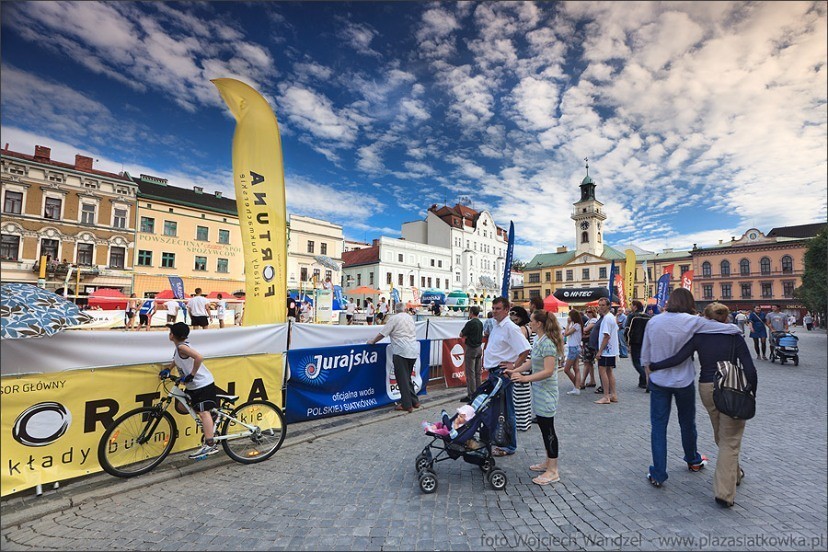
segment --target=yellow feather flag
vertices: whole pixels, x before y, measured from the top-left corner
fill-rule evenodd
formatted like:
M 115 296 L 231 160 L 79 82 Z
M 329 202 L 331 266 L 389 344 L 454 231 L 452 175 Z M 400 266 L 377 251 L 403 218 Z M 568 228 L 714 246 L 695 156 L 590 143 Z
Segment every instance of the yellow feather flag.
M 267 101 L 254 89 L 238 80 L 225 78 L 212 80 L 237 122 L 232 144 L 232 160 L 236 199 L 244 253 L 246 286 L 246 298 L 244 314 L 244 326 L 286 322 L 286 265 L 287 261 L 286 206 L 282 150 L 277 120 Z
M 626 249 L 625 252 L 626 257 L 625 262 L 625 291 L 628 300 L 627 303 L 630 304 L 632 300 L 636 273 L 636 255 L 633 249 Z

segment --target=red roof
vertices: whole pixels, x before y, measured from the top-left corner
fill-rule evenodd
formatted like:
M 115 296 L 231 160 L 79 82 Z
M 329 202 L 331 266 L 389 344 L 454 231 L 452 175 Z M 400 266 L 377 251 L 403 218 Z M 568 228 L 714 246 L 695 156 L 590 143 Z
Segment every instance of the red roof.
M 465 205 L 459 203 L 452 207 L 446 206 L 438 207 L 435 203 L 428 209 L 449 225 L 457 228 L 461 227 L 464 223 L 466 227 L 474 228 L 480 215 L 479 212 Z M 497 235 L 504 237 L 504 239 L 508 238 L 508 231 L 500 227 L 496 227 Z
M 352 251 L 343 252 L 342 256 L 343 262 L 343 267 L 371 264 L 379 261 L 379 246 L 374 246 Z
M 40 157 L 36 159 L 34 155 L 30 155 L 5 149 L 1 153 L 8 156 L 66 169 L 75 170 L 81 172 L 125 181 L 131 184 L 133 183 L 125 176 L 121 174 L 112 173 L 95 169 L 87 169 L 77 168 L 74 164 L 60 162 Z

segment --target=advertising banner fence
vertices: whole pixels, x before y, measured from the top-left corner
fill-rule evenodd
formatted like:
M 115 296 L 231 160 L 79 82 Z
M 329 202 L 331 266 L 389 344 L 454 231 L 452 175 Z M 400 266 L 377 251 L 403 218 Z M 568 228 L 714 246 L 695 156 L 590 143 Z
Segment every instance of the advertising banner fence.
M 442 340 L 442 366 L 446 384 L 447 387 L 466 387 L 465 364 L 465 338 L 451 338 Z M 488 370 L 482 369 L 482 380 L 485 381 L 488 377 Z M 484 338 L 483 346 L 485 355 L 485 347 L 487 342 Z

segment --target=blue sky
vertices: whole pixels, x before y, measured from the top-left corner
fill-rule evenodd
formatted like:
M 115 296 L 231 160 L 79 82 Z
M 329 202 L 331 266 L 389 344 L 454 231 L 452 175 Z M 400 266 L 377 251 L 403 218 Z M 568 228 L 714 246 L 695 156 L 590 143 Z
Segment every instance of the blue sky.
M 197 185 L 233 196 L 230 148 L 235 123 L 209 79 L 235 77 L 255 87 L 271 102 L 281 128 L 289 212 L 342 223 L 347 238 L 370 240 L 381 235 L 398 236 L 401 222 L 423 218 L 429 205 L 469 198 L 476 209 L 489 209 L 501 227 L 515 220 L 518 259 L 575 243 L 570 215 L 588 156 L 599 199 L 606 204 L 605 242 L 622 248 L 631 243 L 650 250 L 716 243 L 744 230 L 825 221 L 828 183 L 828 96 L 826 6 L 825 2 L 517 3 L 318 2 L 186 3 L 2 2 L 1 140 L 17 152 L 32 153 L 35 143 L 52 147 L 52 158 L 71 162 L 77 152 L 97 158 L 96 169 L 159 175 L 182 187 Z

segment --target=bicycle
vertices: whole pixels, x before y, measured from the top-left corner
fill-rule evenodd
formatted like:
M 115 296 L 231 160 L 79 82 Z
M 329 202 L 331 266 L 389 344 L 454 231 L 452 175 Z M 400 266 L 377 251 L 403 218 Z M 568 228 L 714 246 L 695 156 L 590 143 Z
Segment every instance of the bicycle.
M 172 377 L 162 378 L 159 387 L 163 387 L 167 395 L 151 406 L 136 408 L 117 418 L 102 436 L 98 446 L 98 459 L 102 468 L 111 475 L 126 478 L 145 474 L 157 467 L 171 452 L 178 436 L 177 424 L 167 409 L 176 400 L 196 421 L 201 428 L 201 421 L 190 403 L 188 394 L 178 386 L 182 380 Z M 215 443 L 220 442 L 224 450 L 231 459 L 242 464 L 251 464 L 265 461 L 278 451 L 284 441 L 286 430 L 284 415 L 279 407 L 267 401 L 255 400 L 233 407 L 238 396 L 217 393 L 219 405 L 211 411 L 216 424 Z M 174 381 L 173 387 L 167 388 L 167 380 Z

